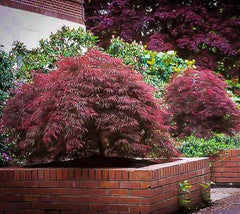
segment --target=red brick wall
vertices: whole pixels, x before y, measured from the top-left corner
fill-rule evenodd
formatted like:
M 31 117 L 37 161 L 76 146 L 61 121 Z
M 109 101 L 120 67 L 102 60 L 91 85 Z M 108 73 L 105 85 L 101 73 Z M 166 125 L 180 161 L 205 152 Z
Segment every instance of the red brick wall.
M 211 180 L 216 183 L 219 184 L 226 184 L 231 183 L 236 184 L 240 184 L 240 149 L 235 149 L 237 150 L 230 150 L 225 153 L 224 153 L 217 158 L 210 158 L 211 163 L 212 161 L 211 170 Z
M 63 168 L 59 169 L 53 168 L 45 169 L 41 168 L 33 169 L 23 169 L 16 168 L 0 169 L 0 214 L 6 213 L 11 214 L 41 214 L 45 213 L 50 214 L 71 214 L 75 213 L 82 214 L 109 213 L 113 214 L 128 213 L 159 213 L 163 214 L 171 212 L 178 209 L 178 197 L 179 193 L 178 186 L 180 181 L 187 180 L 193 185 L 191 196 L 192 203 L 197 203 L 201 201 L 201 194 L 200 183 L 210 179 L 210 175 L 209 162 L 207 158 L 195 159 L 184 159 L 165 164 L 158 164 L 146 167 L 139 168 L 119 169 L 93 169 Z
M 0 0 L 0 5 L 11 7 L 24 10 L 41 14 L 58 18 L 75 22 L 82 24 L 84 24 L 84 11 L 83 6 L 84 0 Z

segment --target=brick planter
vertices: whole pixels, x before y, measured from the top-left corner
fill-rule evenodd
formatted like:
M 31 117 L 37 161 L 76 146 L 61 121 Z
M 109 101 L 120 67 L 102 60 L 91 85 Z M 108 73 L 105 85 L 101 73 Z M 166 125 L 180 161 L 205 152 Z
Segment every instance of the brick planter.
M 180 160 L 164 164 L 158 164 L 140 168 L 104 169 L 62 168 L 48 168 L 26 169 L 14 168 L 0 169 L 0 214 L 22 213 L 27 214 L 49 213 L 54 214 L 73 214 L 112 213 L 160 213 L 162 214 L 169 213 L 178 209 L 178 200 L 179 192 L 178 188 L 179 182 L 186 180 L 193 185 L 192 191 L 190 195 L 192 203 L 197 203 L 201 201 L 201 192 L 200 183 L 210 179 L 210 175 L 209 162 L 208 158 L 182 158 Z
M 217 184 L 218 185 L 231 185 L 240 186 L 240 151 L 239 149 L 235 149 L 233 150 L 229 150 L 221 155 L 220 157 L 216 158 L 211 157 L 210 160 L 212 162 L 211 169 L 211 180 Z

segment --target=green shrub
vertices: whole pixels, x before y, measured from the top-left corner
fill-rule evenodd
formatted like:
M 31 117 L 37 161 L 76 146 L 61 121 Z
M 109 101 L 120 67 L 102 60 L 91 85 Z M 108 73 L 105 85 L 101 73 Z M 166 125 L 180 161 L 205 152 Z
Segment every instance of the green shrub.
M 31 81 L 32 77 L 31 71 L 40 71 L 46 73 L 56 68 L 56 62 L 61 58 L 72 56 L 77 56 L 81 55 L 89 48 L 93 48 L 97 42 L 97 37 L 92 36 L 91 32 L 86 32 L 81 28 L 75 29 L 71 29 L 65 26 L 56 32 L 57 33 L 52 34 L 45 40 L 41 39 L 39 42 L 39 47 L 34 49 L 28 50 L 24 44 L 18 41 L 14 41 L 12 50 L 8 53 L 2 50 L 2 46 L 0 46 L 0 80 L 1 78 L 0 87 L 0 112 L 9 96 L 10 92 L 9 93 L 10 88 L 17 87 L 23 83 L 29 81 Z
M 27 50 L 23 43 L 15 42 L 14 47 L 12 53 L 19 62 L 19 68 L 20 72 L 27 73 L 27 77 L 30 78 L 31 75 L 30 70 L 41 70 L 46 73 L 56 68 L 56 63 L 61 57 L 77 56 L 81 55 L 85 52 L 87 48 L 94 48 L 97 42 L 97 37 L 93 36 L 90 32 L 86 31 L 86 32 L 80 27 L 77 29 L 71 29 L 68 27 L 64 26 L 55 33 L 50 35 L 48 39 L 41 39 L 39 42 L 39 47 L 31 50 Z
M 63 57 L 76 56 L 82 55 L 83 52 L 88 48 L 96 47 L 98 41 L 96 37 L 91 34 L 91 32 L 84 32 L 82 28 L 75 29 L 71 29 L 67 27 L 63 27 L 55 33 L 50 35 L 50 37 L 44 40 L 43 39 L 39 41 L 39 47 L 31 50 L 27 50 L 24 44 L 19 42 L 14 43 L 11 55 L 17 65 L 17 78 L 23 77 L 23 81 L 27 79 L 31 81 L 32 70 L 47 73 L 56 68 L 56 62 Z M 165 53 L 147 50 L 144 46 L 135 42 L 131 43 L 128 43 L 119 38 L 112 38 L 111 44 L 106 52 L 115 57 L 119 57 L 123 59 L 124 64 L 133 66 L 133 69 L 139 72 L 143 75 L 145 81 L 158 89 L 157 94 L 161 94 L 166 83 L 169 81 L 172 74 L 184 71 L 185 69 L 194 67 L 195 61 L 184 60 L 178 57 L 174 51 L 169 51 Z
M 0 85 L 0 113 L 1 115 L 1 111 L 6 101 L 9 96 L 9 90 L 12 86 L 13 88 L 14 80 L 14 73 L 12 72 L 12 68 L 14 63 L 13 60 L 9 54 L 2 50 L 2 47 L 4 46 L 0 46 Z
M 193 137 L 195 136 L 190 136 L 183 139 L 177 139 L 178 143 L 178 150 L 182 153 L 187 157 L 205 157 L 214 156 L 218 155 L 221 151 L 224 151 L 228 149 L 233 149 L 240 148 L 240 134 L 234 135 L 236 136 L 231 136 L 220 134 L 219 134 L 207 139 L 199 138 Z
M 9 134 L 5 133 L 0 135 L 0 167 L 9 166 L 13 166 L 22 165 L 25 161 L 26 163 L 26 157 L 22 155 L 19 154 L 19 150 L 18 150 L 16 141 L 13 141 L 9 139 Z
M 191 198 L 190 194 L 191 194 L 192 185 L 186 180 L 182 181 L 184 182 L 179 183 L 179 202 L 180 210 L 181 210 L 185 213 L 190 213 L 192 211 Z
M 3 50 L 3 46 L 1 44 L 0 49 L 0 99 L 0 117 L 2 114 L 2 110 L 4 107 L 6 102 L 9 97 L 10 93 L 10 88 L 14 88 L 15 72 L 13 71 L 14 61 L 12 57 L 12 56 L 7 53 Z M 7 133 L 3 133 L 5 134 L 0 134 L 0 166 L 6 166 L 10 162 L 12 158 L 10 155 L 10 148 L 9 150 L 10 145 L 7 144 L 8 137 Z
M 107 51 L 111 56 L 118 57 L 122 58 L 124 63 L 127 65 L 132 65 L 134 69 L 142 74 L 146 82 L 154 86 L 158 89 L 157 95 L 161 95 L 164 87 L 166 83 L 170 80 L 172 74 L 184 71 L 187 68 L 193 68 L 195 61 L 191 61 L 185 60 L 185 61 L 177 56 L 175 51 L 169 51 L 165 53 L 163 52 L 159 52 L 147 50 L 141 43 L 139 44 L 135 42 L 129 43 L 123 41 L 122 39 L 113 37 L 110 45 Z
M 238 78 L 234 78 L 236 79 L 226 80 L 227 85 L 229 86 L 227 90 L 228 93 L 231 94 L 232 99 L 238 106 L 239 109 L 240 107 L 240 84 Z

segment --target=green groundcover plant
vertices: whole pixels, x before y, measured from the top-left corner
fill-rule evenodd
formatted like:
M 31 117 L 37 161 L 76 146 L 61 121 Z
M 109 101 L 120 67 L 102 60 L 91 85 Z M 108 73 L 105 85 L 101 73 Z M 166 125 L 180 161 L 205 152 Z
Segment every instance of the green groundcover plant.
M 177 139 L 177 149 L 187 157 L 205 157 L 214 156 L 218 155 L 221 151 L 224 151 L 228 149 L 235 149 L 240 148 L 240 134 L 236 134 L 235 136 L 230 136 L 222 134 L 217 134 L 207 139 L 201 138 L 197 138 L 193 136 L 186 137 L 183 139 Z

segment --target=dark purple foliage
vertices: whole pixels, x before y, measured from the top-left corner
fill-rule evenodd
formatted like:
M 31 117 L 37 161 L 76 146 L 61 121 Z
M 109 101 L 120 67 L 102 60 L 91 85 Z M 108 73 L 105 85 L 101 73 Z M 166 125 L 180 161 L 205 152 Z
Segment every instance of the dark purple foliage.
M 112 34 L 117 35 L 128 41 L 136 40 L 141 41 L 148 45 L 148 49 L 163 51 L 172 49 L 177 50 L 180 57 L 184 58 L 195 59 L 198 65 L 204 68 L 221 71 L 224 76 L 229 78 L 235 76 L 239 76 L 240 64 L 240 0 L 205 0 L 201 1 L 197 0 L 125 0 L 107 0 L 103 1 L 95 0 L 87 0 L 86 5 L 87 27 L 100 37 L 102 47 L 107 45 L 111 38 Z M 219 68 L 219 62 L 224 63 L 225 70 Z

